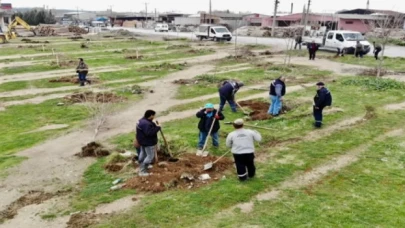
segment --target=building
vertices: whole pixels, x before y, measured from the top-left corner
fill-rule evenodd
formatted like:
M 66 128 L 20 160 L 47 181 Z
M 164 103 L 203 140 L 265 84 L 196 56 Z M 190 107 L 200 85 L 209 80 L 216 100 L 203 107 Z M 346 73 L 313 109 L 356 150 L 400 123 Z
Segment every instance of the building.
M 177 26 L 191 26 L 189 25 L 195 26 L 200 25 L 201 21 L 201 15 L 199 14 L 193 14 L 195 15 L 190 15 L 186 17 L 175 17 L 174 24 Z
M 251 14 L 243 16 L 243 20 L 246 21 L 248 26 L 257 26 L 262 27 L 264 17 L 265 18 L 267 18 L 271 17 L 269 15 L 257 14 Z
M 81 12 L 75 11 L 77 12 L 70 12 L 64 13 L 61 19 L 61 24 L 65 25 L 78 24 L 87 24 L 91 22 L 96 16 L 98 14 L 91 12 L 87 12 L 79 11 Z
M 245 20 L 243 20 L 244 15 L 227 12 L 212 12 L 211 15 L 204 12 L 203 11 L 200 15 L 200 23 L 203 24 L 213 24 L 222 25 L 228 27 L 228 29 L 233 30 L 236 28 L 243 27 L 241 26 L 245 26 L 249 23 Z
M 308 15 L 308 25 L 315 26 L 313 27 L 318 27 L 325 26 L 330 29 L 337 29 L 337 25 L 338 19 L 335 15 L 331 14 L 316 14 L 312 13 Z M 295 13 L 297 14 L 283 15 L 277 15 L 276 20 L 276 27 L 286 27 L 296 25 L 301 25 L 305 24 L 303 23 L 305 19 L 305 14 L 301 13 Z M 265 17 L 267 18 L 263 18 L 262 27 L 272 27 L 273 23 L 273 17 Z
M 1 0 L 0 1 L 0 26 L 1 32 L 6 28 L 6 24 L 9 24 L 12 20 L 12 18 L 11 18 L 13 14 L 12 4 L 6 3 L 1 3 Z

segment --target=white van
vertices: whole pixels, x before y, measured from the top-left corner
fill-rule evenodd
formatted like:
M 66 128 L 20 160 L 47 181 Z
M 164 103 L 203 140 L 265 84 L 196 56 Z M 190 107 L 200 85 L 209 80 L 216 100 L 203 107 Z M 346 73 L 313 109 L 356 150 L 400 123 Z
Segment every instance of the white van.
M 223 26 L 213 25 L 200 25 L 200 26 L 197 32 L 196 33 L 197 38 L 201 39 L 199 40 L 207 39 L 211 39 L 217 41 L 223 40 L 230 41 L 232 40 L 232 35 L 227 28 Z
M 167 32 L 169 31 L 169 27 L 168 24 L 156 24 L 155 29 L 154 27 L 155 32 Z
M 334 51 L 338 50 L 343 52 L 346 54 L 354 54 L 357 42 L 358 40 L 364 47 L 364 54 L 369 53 L 371 49 L 371 45 L 364 37 L 360 32 L 343 30 L 335 30 L 327 32 L 324 36 L 317 37 L 305 36 L 303 38 L 303 43 L 306 44 L 316 41 L 314 42 L 320 47 L 329 50 Z

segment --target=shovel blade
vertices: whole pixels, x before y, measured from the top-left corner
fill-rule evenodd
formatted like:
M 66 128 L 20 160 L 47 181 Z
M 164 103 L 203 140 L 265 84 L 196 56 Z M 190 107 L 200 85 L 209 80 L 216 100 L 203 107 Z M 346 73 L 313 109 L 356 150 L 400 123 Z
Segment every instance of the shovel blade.
M 212 169 L 213 165 L 213 163 L 211 162 L 204 165 L 204 171 L 207 170 Z

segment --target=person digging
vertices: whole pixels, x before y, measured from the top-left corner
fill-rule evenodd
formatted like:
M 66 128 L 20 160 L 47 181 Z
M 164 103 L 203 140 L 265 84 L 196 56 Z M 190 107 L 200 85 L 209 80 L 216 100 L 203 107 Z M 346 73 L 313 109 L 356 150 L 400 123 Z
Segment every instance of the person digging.
M 158 141 L 158 134 L 161 129 L 160 124 L 152 122 L 155 118 L 156 112 L 152 110 L 147 110 L 144 115 L 143 119 L 140 119 L 136 127 L 136 139 L 140 146 L 140 154 L 138 160 L 140 167 L 139 172 L 139 176 L 144 177 L 149 176 L 148 168 L 152 168 L 150 164 L 152 163 L 155 157 Z
M 85 86 L 85 83 L 91 84 L 91 82 L 86 78 L 88 73 L 88 65 L 84 62 L 83 58 L 79 58 L 79 63 L 76 69 L 76 71 L 78 74 L 79 78 L 80 86 Z
M 249 178 L 253 178 L 256 172 L 256 168 L 254 162 L 255 154 L 255 150 L 254 141 L 259 142 L 263 139 L 260 133 L 256 131 L 244 128 L 244 123 L 243 119 L 238 119 L 233 122 L 235 130 L 228 135 L 226 141 L 226 146 L 231 148 L 233 154 L 238 176 L 240 181 L 245 181 Z
M 317 128 L 321 128 L 323 123 L 322 124 L 323 118 L 323 109 L 328 106 L 332 106 L 332 96 L 330 92 L 326 87 L 325 89 L 325 84 L 322 82 L 320 82 L 316 84 L 317 88 L 317 93 L 314 98 L 314 102 L 313 113 L 315 121 L 315 122 L 314 126 Z
M 219 112 L 222 112 L 227 101 L 231 107 L 232 111 L 233 112 L 237 112 L 237 105 L 235 101 L 235 96 L 239 89 L 244 86 L 244 83 L 231 80 L 230 80 L 223 82 L 219 90 L 220 102 Z
M 204 151 L 208 141 L 208 137 L 211 136 L 213 142 L 213 146 L 217 148 L 219 147 L 219 137 L 218 133 L 220 126 L 219 120 L 224 120 L 225 118 L 221 111 L 217 111 L 214 107 L 214 105 L 210 103 L 205 105 L 205 108 L 196 113 L 196 117 L 200 119 L 199 124 L 198 122 L 199 136 L 198 149 L 196 155 L 199 156 L 204 156 L 204 157 L 208 156 L 208 152 Z
M 270 84 L 270 98 L 271 104 L 268 111 L 268 114 L 273 116 L 274 117 L 278 117 L 282 109 L 283 102 L 283 98 L 286 93 L 285 77 L 284 76 L 280 76 L 279 78 L 274 81 Z

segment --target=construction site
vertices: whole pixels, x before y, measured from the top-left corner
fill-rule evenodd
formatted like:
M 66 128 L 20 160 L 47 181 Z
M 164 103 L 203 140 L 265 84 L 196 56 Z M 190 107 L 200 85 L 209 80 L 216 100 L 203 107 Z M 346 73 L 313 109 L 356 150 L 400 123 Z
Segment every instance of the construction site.
M 306 47 L 294 49 L 296 34 L 302 34 L 304 26 L 277 26 L 277 31 L 247 24 L 234 30 L 232 42 L 197 39 L 192 31 L 162 33 L 131 27 L 86 28 L 78 25 L 42 24 L 31 26 L 19 17 L 14 17 L 0 37 L 0 130 L 0 223 L 0 227 L 14 228 L 153 227 L 403 227 L 405 223 L 403 202 L 405 149 L 405 69 L 404 58 L 395 54 L 404 51 L 386 40 L 386 56 L 380 61 L 370 54 L 360 58 L 350 55 L 342 56 L 334 52 L 318 51 L 315 61 L 309 61 Z M 218 92 L 225 80 L 245 83 L 234 96 L 239 107 L 235 113 L 227 103 L 223 111 L 224 120 L 219 120 L 218 148 L 209 136 L 202 150 L 209 156 L 197 156 L 199 134 L 197 113 L 211 102 L 218 111 L 220 100 Z M 259 132 L 263 139 L 255 145 L 256 176 L 244 182 L 239 182 L 234 157 L 225 143 L 228 135 L 235 130 L 233 122 L 243 118 L 245 128 Z M 150 176 L 140 176 L 134 139 L 138 122 L 150 108 L 156 111 L 155 120 L 160 123 L 156 156 L 149 168 Z M 333 96 L 333 104 L 323 110 L 324 125 L 319 130 L 313 127 L 314 100 L 319 82 L 323 82 Z M 281 76 L 285 77 L 286 89 L 279 116 L 270 115 L 269 86 Z M 80 57 L 88 67 L 86 83 L 81 86 L 78 67 Z M 403 30 L 383 27 L 376 39 L 394 33 L 400 40 Z M 282 23 L 302 20 L 291 16 L 277 19 Z M 257 36 L 273 44 L 261 44 L 251 36 Z M 182 16 L 166 14 L 166 18 Z M 250 23 L 257 24 L 258 20 L 249 19 Z M 276 36 L 284 39 L 267 38 Z

